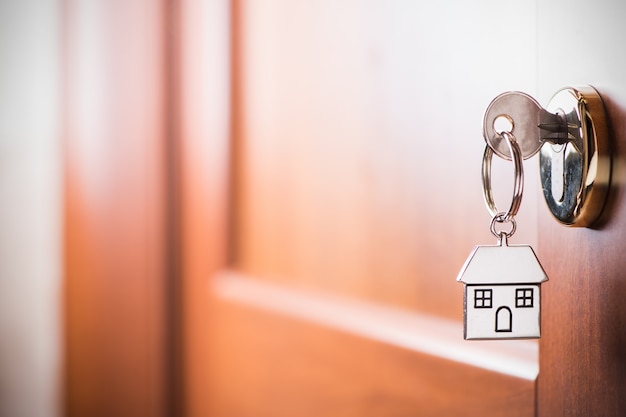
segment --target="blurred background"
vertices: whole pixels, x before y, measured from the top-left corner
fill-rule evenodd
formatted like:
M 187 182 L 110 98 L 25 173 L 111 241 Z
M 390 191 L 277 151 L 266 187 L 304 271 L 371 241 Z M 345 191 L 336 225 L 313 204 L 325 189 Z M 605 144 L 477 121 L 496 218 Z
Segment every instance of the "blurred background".
M 534 341 L 469 345 L 462 341 L 462 286 L 454 279 L 474 245 L 494 243 L 481 195 L 482 111 L 496 95 L 509 90 L 523 90 L 545 103 L 554 89 L 548 82 L 538 87 L 539 55 L 546 53 L 537 35 L 538 9 L 534 1 L 291 0 L 2 0 L 0 8 L 0 416 L 277 416 L 534 415 L 537 345 Z M 537 245 L 538 171 L 531 160 L 515 242 Z M 508 206 L 512 168 L 496 159 L 496 197 L 501 207 Z

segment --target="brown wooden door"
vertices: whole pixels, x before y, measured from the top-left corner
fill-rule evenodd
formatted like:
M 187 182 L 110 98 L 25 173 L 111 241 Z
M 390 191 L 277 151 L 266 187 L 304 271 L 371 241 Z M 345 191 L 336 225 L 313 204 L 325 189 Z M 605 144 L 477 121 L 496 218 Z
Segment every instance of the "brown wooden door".
M 624 399 L 623 220 L 622 164 L 626 63 L 620 48 L 626 36 L 621 20 L 626 8 L 612 1 L 462 2 L 309 1 L 184 0 L 157 2 L 64 2 L 64 42 L 66 318 L 66 402 L 68 415 L 309 416 L 618 416 L 626 414 Z M 505 90 L 523 90 L 546 103 L 553 92 L 567 84 L 594 84 L 605 98 L 613 133 L 613 186 L 605 217 L 594 229 L 568 229 L 554 223 L 541 200 L 536 160 L 526 162 L 526 191 L 513 242 L 533 244 L 551 279 L 544 286 L 542 341 L 466 342 L 462 340 L 462 286 L 454 280 L 473 245 L 494 243 L 481 193 L 482 112 L 491 99 Z M 502 206 L 508 198 L 511 166 L 494 160 L 496 197 Z

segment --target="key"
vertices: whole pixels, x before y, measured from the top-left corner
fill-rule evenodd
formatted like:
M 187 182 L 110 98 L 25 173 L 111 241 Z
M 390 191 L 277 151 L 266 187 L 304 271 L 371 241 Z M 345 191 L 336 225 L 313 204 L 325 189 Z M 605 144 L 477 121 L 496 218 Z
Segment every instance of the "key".
M 499 132 L 508 131 L 514 134 L 521 149 L 523 159 L 528 159 L 537 153 L 546 141 L 553 143 L 566 143 L 568 139 L 568 126 L 564 116 L 558 113 L 551 113 L 546 110 L 532 97 L 522 92 L 506 92 L 497 96 L 486 109 L 483 121 L 483 135 L 487 143 L 498 156 L 507 160 L 511 160 L 510 151 Z

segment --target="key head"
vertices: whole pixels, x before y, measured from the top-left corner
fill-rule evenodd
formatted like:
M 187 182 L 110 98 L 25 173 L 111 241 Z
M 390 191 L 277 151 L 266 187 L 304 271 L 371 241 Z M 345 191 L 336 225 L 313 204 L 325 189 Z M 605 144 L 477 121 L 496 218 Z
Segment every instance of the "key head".
M 523 159 L 528 159 L 537 153 L 543 144 L 540 136 L 539 125 L 542 121 L 542 116 L 547 113 L 535 99 L 527 94 L 522 92 L 513 91 L 500 94 L 490 103 L 485 112 L 483 123 L 483 135 L 487 143 L 498 156 L 507 160 L 512 160 L 507 144 L 499 133 L 503 130 L 508 130 L 514 135 L 522 152 Z

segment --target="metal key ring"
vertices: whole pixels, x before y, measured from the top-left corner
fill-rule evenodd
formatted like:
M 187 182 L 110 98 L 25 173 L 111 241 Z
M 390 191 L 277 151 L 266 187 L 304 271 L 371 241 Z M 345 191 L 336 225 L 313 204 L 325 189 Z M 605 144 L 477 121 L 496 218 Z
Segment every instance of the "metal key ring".
M 501 212 L 497 208 L 493 196 L 491 184 L 491 167 L 494 150 L 487 145 L 483 156 L 482 173 L 482 180 L 484 199 L 490 213 L 494 219 L 497 215 L 503 222 L 507 222 L 516 215 L 520 207 L 523 193 L 523 171 L 522 154 L 519 146 L 513 134 L 509 132 L 500 132 L 509 149 L 514 165 L 514 185 L 512 199 L 510 207 L 503 215 L 499 216 Z
M 491 222 L 490 229 L 492 234 L 496 237 L 500 239 L 504 236 L 508 238 L 512 236 L 515 232 L 517 227 L 516 221 L 514 217 L 511 217 L 509 221 L 505 221 L 511 223 L 511 229 L 509 232 L 501 231 L 498 232 L 495 227 L 495 223 L 505 223 L 504 217 L 506 213 L 500 212 L 493 217 Z

